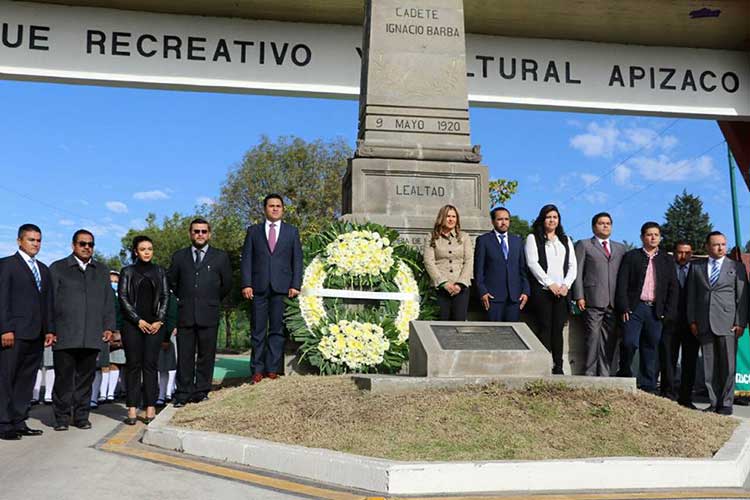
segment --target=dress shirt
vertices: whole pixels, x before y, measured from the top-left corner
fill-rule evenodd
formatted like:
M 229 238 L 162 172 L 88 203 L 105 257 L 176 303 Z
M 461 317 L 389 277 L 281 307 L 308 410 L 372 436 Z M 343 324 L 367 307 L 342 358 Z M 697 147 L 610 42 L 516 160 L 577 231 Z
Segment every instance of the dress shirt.
M 677 274 L 679 284 L 680 288 L 684 288 L 686 284 L 686 280 L 690 270 L 691 263 L 689 262 L 682 266 L 675 262 L 675 266 Z M 683 267 L 685 272 L 683 277 L 682 273 Z
M 282 220 L 279 220 L 275 222 L 274 221 L 276 233 L 276 242 L 278 243 L 280 235 L 281 221 Z M 269 237 L 269 235 L 270 227 L 272 223 L 271 221 L 267 220 L 265 222 L 265 233 L 267 241 Z
M 565 285 L 569 290 L 577 277 L 577 261 L 574 247 L 571 238 L 568 238 L 568 272 L 563 276 L 565 253 L 565 248 L 562 242 L 555 235 L 553 240 L 545 240 L 545 251 L 547 259 L 547 271 L 545 272 L 538 263 L 539 256 L 535 238 L 533 234 L 529 234 L 526 240 L 525 249 L 527 264 L 535 279 L 546 289 L 552 284 Z
M 85 272 L 87 267 L 91 261 L 91 259 L 88 260 L 90 261 L 84 262 L 76 256 L 74 254 L 74 259 L 75 259 L 80 269 L 84 272 Z
M 658 249 L 652 254 L 650 254 L 643 249 L 643 252 L 647 255 L 649 259 L 640 298 L 641 301 L 646 302 L 655 302 L 656 277 L 656 271 L 653 262 L 654 257 L 659 254 Z
M 194 246 L 190 247 L 192 248 L 192 256 L 194 264 L 196 262 L 197 252 L 202 252 L 201 255 L 201 262 L 205 259 L 209 246 L 210 245 L 205 245 L 203 248 L 199 249 Z
M 725 258 L 725 256 L 718 259 L 715 259 L 710 257 L 708 258 L 707 275 L 709 279 L 710 284 L 710 280 L 711 272 L 714 266 L 714 262 L 718 263 L 718 267 L 720 270 L 722 266 Z
M 503 240 L 504 240 L 505 247 L 508 252 L 510 251 L 509 244 L 509 232 L 501 233 L 496 230 L 493 230 L 494 233 L 498 242 L 501 246 L 501 248 L 503 244 Z M 501 235 L 502 237 L 503 239 L 501 239 Z
M 601 239 L 597 237 L 597 241 L 598 241 L 601 248 L 604 249 L 604 247 L 603 243 L 606 242 L 607 248 L 607 250 L 611 257 L 612 249 L 611 243 L 609 238 L 605 239 Z
M 19 249 L 18 252 L 32 272 L 33 275 L 35 269 L 37 275 L 41 276 L 40 270 L 36 262 L 36 258 L 31 257 L 23 251 Z M 31 259 L 34 263 L 28 263 Z

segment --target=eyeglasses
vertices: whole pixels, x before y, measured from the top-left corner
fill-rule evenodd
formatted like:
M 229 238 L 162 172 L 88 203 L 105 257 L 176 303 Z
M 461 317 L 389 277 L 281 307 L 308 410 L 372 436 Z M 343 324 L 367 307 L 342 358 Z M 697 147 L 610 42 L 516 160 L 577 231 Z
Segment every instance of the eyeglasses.
M 94 244 L 95 245 L 93 241 L 89 242 L 90 241 L 79 241 L 75 243 L 80 247 L 87 247 L 94 248 Z
M 193 234 L 208 234 L 209 232 L 209 230 L 205 229 L 194 229 L 192 230 Z

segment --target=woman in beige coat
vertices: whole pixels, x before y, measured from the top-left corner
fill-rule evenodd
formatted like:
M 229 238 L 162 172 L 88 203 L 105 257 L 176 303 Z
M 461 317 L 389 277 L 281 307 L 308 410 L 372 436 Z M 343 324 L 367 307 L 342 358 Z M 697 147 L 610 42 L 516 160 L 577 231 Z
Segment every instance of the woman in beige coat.
M 426 242 L 423 250 L 425 266 L 433 285 L 438 289 L 438 302 L 440 310 L 440 320 L 449 321 L 465 321 L 467 317 L 467 312 L 470 293 L 469 288 L 473 274 L 473 245 L 469 235 L 461 232 L 460 227 L 460 219 L 458 209 L 451 205 L 446 205 L 439 210 L 431 236 Z

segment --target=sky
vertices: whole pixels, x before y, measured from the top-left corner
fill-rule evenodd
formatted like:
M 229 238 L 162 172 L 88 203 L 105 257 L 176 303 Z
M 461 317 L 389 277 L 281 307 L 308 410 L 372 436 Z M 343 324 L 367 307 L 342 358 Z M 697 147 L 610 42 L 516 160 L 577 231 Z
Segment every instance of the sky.
M 70 238 L 75 230 L 84 227 L 95 233 L 98 251 L 108 255 L 119 252 L 121 236 L 130 228 L 142 227 L 147 214 L 154 211 L 160 219 L 175 212 L 192 213 L 196 206 L 216 199 L 226 175 L 263 136 L 296 135 L 306 140 L 343 138 L 353 147 L 356 140 L 357 101 L 136 89 L 24 82 L 0 81 L 0 214 L 0 256 L 15 252 L 17 226 L 32 221 L 43 229 L 43 246 L 40 259 L 48 263 L 70 254 Z M 483 163 L 489 167 L 490 177 L 518 180 L 518 192 L 507 205 L 513 213 L 531 221 L 546 202 L 559 205 L 565 230 L 576 239 L 590 236 L 590 217 L 598 211 L 608 211 L 614 216 L 614 239 L 637 242 L 641 223 L 648 220 L 662 221 L 667 206 L 683 189 L 701 197 L 715 227 L 734 239 L 726 146 L 716 121 L 487 108 L 471 108 L 472 143 L 482 146 Z M 741 176 L 737 175 L 743 240 L 750 238 L 750 196 Z

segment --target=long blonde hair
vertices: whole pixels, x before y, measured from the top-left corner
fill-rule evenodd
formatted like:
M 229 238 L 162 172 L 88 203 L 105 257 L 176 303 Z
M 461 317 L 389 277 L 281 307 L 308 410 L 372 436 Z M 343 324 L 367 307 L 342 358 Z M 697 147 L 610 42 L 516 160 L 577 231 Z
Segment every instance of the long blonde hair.
M 454 205 L 447 204 L 440 209 L 437 215 L 431 237 L 430 246 L 435 247 L 436 240 L 441 237 L 442 230 L 450 210 L 454 211 L 456 215 L 456 223 L 455 230 L 458 242 L 462 242 L 462 237 L 460 229 L 460 217 L 458 209 Z

